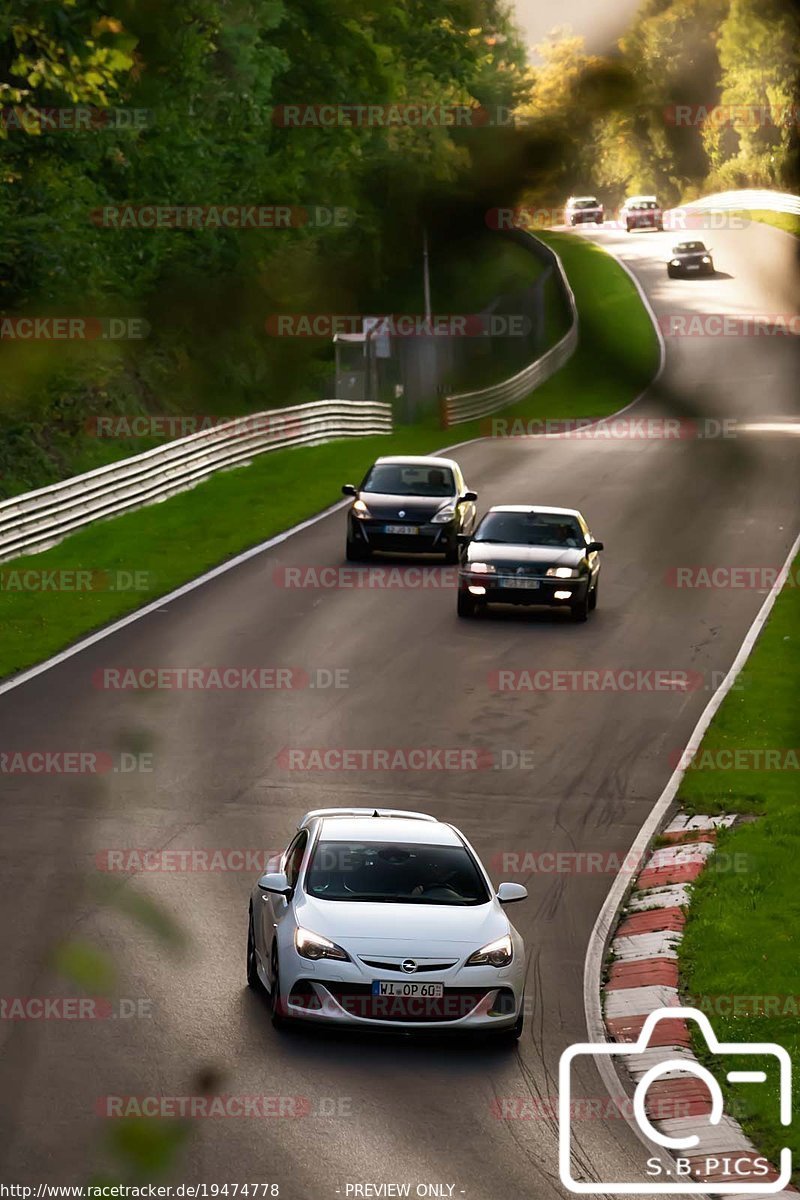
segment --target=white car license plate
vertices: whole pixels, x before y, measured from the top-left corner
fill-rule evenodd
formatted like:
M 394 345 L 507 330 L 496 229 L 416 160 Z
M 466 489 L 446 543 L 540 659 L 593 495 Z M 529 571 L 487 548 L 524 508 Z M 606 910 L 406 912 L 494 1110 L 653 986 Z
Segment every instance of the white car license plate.
M 384 531 L 388 534 L 396 534 L 405 535 L 403 534 L 416 535 L 419 533 L 419 526 L 395 525 L 386 525 Z
M 687 268 L 688 270 L 693 271 L 699 270 L 699 265 L 694 265 L 690 264 Z
M 520 577 L 504 579 L 502 586 L 506 588 L 538 589 L 540 585 L 538 580 L 530 578 Z
M 444 993 L 444 985 L 440 983 L 408 982 L 404 981 L 389 981 L 375 980 L 372 984 L 372 996 L 442 998 Z

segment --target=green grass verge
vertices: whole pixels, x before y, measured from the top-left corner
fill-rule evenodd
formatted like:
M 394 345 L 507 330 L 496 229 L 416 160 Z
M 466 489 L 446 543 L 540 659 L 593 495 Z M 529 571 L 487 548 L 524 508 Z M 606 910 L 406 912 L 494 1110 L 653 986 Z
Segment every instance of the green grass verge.
M 771 212 L 766 210 L 747 210 L 738 212 L 733 215 L 771 225 L 797 236 L 800 236 L 800 216 L 792 214 Z
M 488 423 L 475 421 L 443 431 L 432 421 L 412 427 L 399 427 L 390 435 L 332 442 L 324 446 L 277 451 L 257 458 L 250 466 L 223 473 L 196 488 L 156 505 L 86 528 L 47 551 L 0 565 L 0 622 L 5 632 L 0 649 L 0 678 L 45 659 L 83 635 L 127 613 L 338 500 L 343 481 L 358 481 L 376 455 L 390 453 L 423 453 L 486 434 Z M 614 259 L 581 238 L 548 234 L 546 239 L 561 255 L 574 289 L 582 323 L 581 344 L 572 359 L 554 378 L 502 415 L 505 420 L 609 415 L 633 400 L 652 378 L 658 361 L 657 340 L 635 288 Z M 96 587 L 74 591 L 14 589 L 24 571 L 45 572 L 98 572 Z M 121 572 L 138 576 L 138 590 L 110 590 L 101 584 Z
M 795 1072 L 800 1068 L 800 895 L 793 872 L 800 861 L 800 772 L 788 749 L 800 758 L 800 588 L 785 586 L 734 690 L 729 693 L 704 738 L 697 764 L 686 773 L 678 798 L 689 812 L 737 812 L 756 817 L 720 837 L 717 864 L 699 877 L 680 951 L 681 987 L 710 1018 L 718 1036 L 723 1040 L 778 1043 L 790 1052 Z M 792 1146 L 795 1164 L 800 1162 L 800 1126 L 786 1129 L 779 1125 L 777 1077 L 773 1065 L 768 1066 L 769 1086 L 739 1086 L 733 1111 L 757 1146 L 775 1162 L 781 1146 Z M 726 752 L 750 752 L 779 751 L 778 770 L 727 770 Z M 747 998 L 762 998 L 774 1011 L 747 1012 L 758 1002 Z M 738 996 L 740 1012 L 722 1012 Z M 800 581 L 800 558 L 794 563 L 792 580 Z

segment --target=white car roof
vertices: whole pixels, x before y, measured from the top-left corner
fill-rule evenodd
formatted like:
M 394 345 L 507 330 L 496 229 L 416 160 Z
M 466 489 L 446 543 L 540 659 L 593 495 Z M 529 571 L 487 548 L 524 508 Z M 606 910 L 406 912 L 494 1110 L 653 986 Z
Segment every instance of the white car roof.
M 323 818 L 321 824 L 320 837 L 327 841 L 378 841 L 459 846 L 463 844 L 456 832 L 448 825 L 435 821 L 411 818 L 357 817 L 343 815 Z
M 498 505 L 490 508 L 487 512 L 502 512 L 536 514 L 553 514 L 574 516 L 583 519 L 579 510 L 549 506 L 509 505 Z
M 383 456 L 376 459 L 376 464 L 408 465 L 413 466 L 437 466 L 442 467 L 457 468 L 457 464 L 454 460 L 447 458 L 431 456 L 404 456 Z

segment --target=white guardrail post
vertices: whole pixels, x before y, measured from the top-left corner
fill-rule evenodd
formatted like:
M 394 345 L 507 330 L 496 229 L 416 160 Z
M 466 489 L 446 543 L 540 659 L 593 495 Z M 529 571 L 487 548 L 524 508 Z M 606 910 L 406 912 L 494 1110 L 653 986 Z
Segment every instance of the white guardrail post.
M 196 485 L 219 470 L 244 465 L 259 454 L 286 447 L 315 445 L 339 438 L 392 433 L 392 410 L 389 404 L 366 401 L 326 400 L 234 418 L 225 424 L 178 439 L 132 457 L 46 487 L 0 502 L 0 561 L 47 548 L 82 526 L 161 500 Z
M 547 380 L 567 362 L 577 348 L 579 333 L 579 321 L 575 298 L 560 259 L 556 253 L 532 235 L 525 235 L 532 242 L 530 249 L 555 269 L 570 313 L 571 323 L 568 332 L 549 350 L 511 378 L 495 385 L 472 392 L 446 395 L 442 403 L 442 424 L 446 428 L 471 420 L 491 415 L 518 401 Z

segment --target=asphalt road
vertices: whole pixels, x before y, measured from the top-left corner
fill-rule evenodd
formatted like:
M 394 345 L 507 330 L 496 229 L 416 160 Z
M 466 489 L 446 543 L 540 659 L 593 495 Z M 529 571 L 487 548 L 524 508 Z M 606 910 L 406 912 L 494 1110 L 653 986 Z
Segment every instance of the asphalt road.
M 119 996 L 148 1004 L 149 1015 L 101 1020 L 0 1020 L 0 1178 L 4 1182 L 82 1183 L 101 1169 L 120 1171 L 107 1150 L 121 1124 L 96 1114 L 101 1096 L 180 1097 L 199 1092 L 198 1074 L 213 1071 L 225 1095 L 301 1097 L 294 1117 L 196 1119 L 172 1175 L 176 1181 L 278 1183 L 281 1196 L 332 1199 L 359 1183 L 445 1184 L 472 1200 L 560 1196 L 552 1106 L 559 1053 L 585 1034 L 581 989 L 586 942 L 613 876 L 587 867 L 584 853 L 624 855 L 672 770 L 672 753 L 682 747 L 762 602 L 765 588 L 710 589 L 670 587 L 670 571 L 679 566 L 780 566 L 793 541 L 800 488 L 796 338 L 667 338 L 667 367 L 660 386 L 629 415 L 695 415 L 754 426 L 725 439 L 510 439 L 475 442 L 456 452 L 483 508 L 500 501 L 578 506 L 606 546 L 598 610 L 584 627 L 556 615 L 513 614 L 460 623 L 452 589 L 291 589 L 280 585 L 282 566 L 343 566 L 344 517 L 341 511 L 0 697 L 1 748 L 153 753 L 153 772 L 3 777 L 0 852 L 0 997 L 63 996 L 71 991 L 51 964 L 57 946 L 75 939 L 101 947 L 117 963 Z M 529 946 L 528 997 L 532 1013 L 518 1052 L 466 1045 L 274 1033 L 262 1003 L 244 988 L 244 938 L 250 871 L 163 871 L 129 876 L 97 869 L 97 856 L 110 849 L 252 849 L 281 847 L 306 809 L 338 802 L 419 807 L 460 825 L 490 866 L 494 878 L 526 881 L 531 898 L 512 912 Z M 668 281 L 663 266 L 671 235 L 586 232 L 626 259 L 645 287 L 658 314 L 798 311 L 791 240 L 761 226 L 711 236 L 720 275 L 712 280 Z M 156 666 L 323 667 L 346 672 L 347 687 L 270 691 L 140 693 L 99 689 L 93 679 L 103 667 Z M 281 750 L 301 748 L 484 748 L 506 769 L 403 772 L 287 770 Z M 490 680 L 496 670 L 623 670 L 699 672 L 700 685 L 657 692 L 496 692 Z M 576 1161 L 586 1178 L 637 1178 L 645 1154 L 623 1119 L 578 1121 Z M 181 924 L 189 945 L 180 956 L 114 902 L 151 897 Z M 552 851 L 572 853 L 566 870 L 533 869 L 531 855 Z M 602 1095 L 591 1071 L 580 1082 L 584 1097 Z M 500 1119 L 526 1098 L 528 1119 Z

